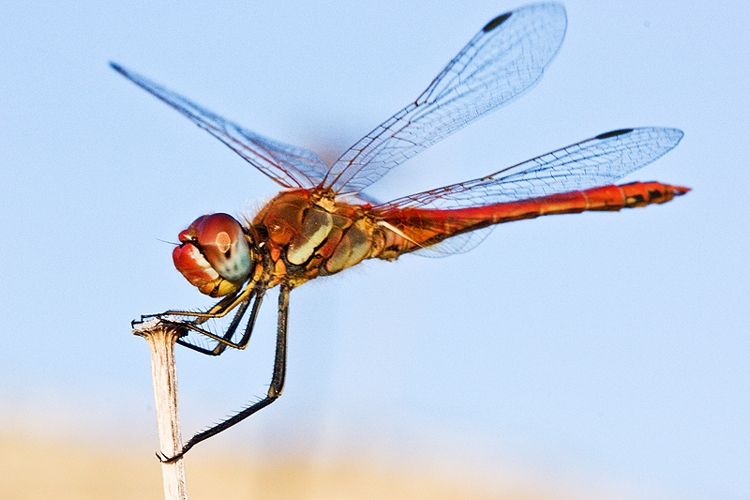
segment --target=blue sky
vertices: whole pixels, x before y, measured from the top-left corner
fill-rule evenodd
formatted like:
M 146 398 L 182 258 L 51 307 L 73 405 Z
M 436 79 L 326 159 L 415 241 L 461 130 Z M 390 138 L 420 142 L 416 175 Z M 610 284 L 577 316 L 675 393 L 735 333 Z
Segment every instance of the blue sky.
M 567 1 L 568 29 L 563 47 L 540 84 L 528 95 L 424 152 L 375 185 L 371 193 L 383 200 L 479 176 L 613 128 L 654 125 L 682 128 L 686 137 L 673 152 L 625 180 L 656 180 L 693 187 L 692 193 L 667 205 L 616 213 L 553 217 L 501 226 L 476 250 L 445 259 L 406 257 L 395 263 L 374 262 L 332 278 L 309 283 L 292 294 L 288 383 L 282 399 L 246 423 L 204 446 L 267 454 L 287 447 L 321 457 L 354 451 L 378 457 L 436 457 L 487 472 L 517 470 L 527 475 L 626 498 L 747 498 L 750 494 L 750 296 L 748 198 L 750 39 L 745 23 L 750 11 L 746 2 Z M 108 68 L 108 60 L 119 62 L 262 134 L 333 157 L 415 97 L 486 21 L 521 4 L 497 2 L 329 2 L 318 6 L 271 2 L 131 2 L 118 6 L 89 2 L 7 2 L 0 5 L 0 224 L 4 285 L 0 293 L 3 345 L 0 355 L 0 420 L 12 428 L 156 441 L 146 345 L 130 334 L 129 321 L 143 313 L 209 304 L 172 268 L 168 243 L 197 216 L 208 212 L 251 213 L 277 192 L 277 186 L 216 140 Z M 270 375 L 274 307 L 266 307 L 249 350 L 207 360 L 186 351 L 178 355 L 184 434 L 188 434 L 263 393 Z

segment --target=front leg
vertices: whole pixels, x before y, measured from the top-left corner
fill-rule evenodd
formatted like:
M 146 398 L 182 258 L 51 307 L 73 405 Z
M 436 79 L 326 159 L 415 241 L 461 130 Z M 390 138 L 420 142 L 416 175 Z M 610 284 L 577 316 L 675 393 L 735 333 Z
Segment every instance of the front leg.
M 195 445 L 227 429 L 245 419 L 275 401 L 282 393 L 285 379 L 287 346 L 287 333 L 289 297 L 292 287 L 283 284 L 280 289 L 278 308 L 278 316 L 276 346 L 272 380 L 266 396 L 248 407 L 222 422 L 196 434 L 186 443 L 178 454 L 172 457 L 168 457 L 161 453 L 156 454 L 163 463 L 171 463 L 181 458 Z
M 134 327 L 147 321 L 154 319 L 162 321 L 167 320 L 171 320 L 176 316 L 183 316 L 193 318 L 193 324 L 201 324 L 210 319 L 222 317 L 243 302 L 247 301 L 250 297 L 256 293 L 257 287 L 247 287 L 239 293 L 226 296 L 205 312 L 173 310 L 169 310 L 162 313 L 142 315 L 140 320 L 133 320 L 130 324 Z
M 134 321 L 133 326 L 139 325 L 145 322 L 154 320 L 178 330 L 181 334 L 177 341 L 179 344 L 206 355 L 220 355 L 228 347 L 239 349 L 244 349 L 248 343 L 265 293 L 265 289 L 250 289 L 236 295 L 226 297 L 205 312 L 169 310 L 163 313 L 142 316 L 140 321 Z M 232 320 L 222 334 L 218 335 L 201 325 L 212 319 L 218 319 L 224 317 L 230 310 L 237 308 Z M 250 317 L 242 337 L 236 342 L 231 341 L 252 301 L 252 308 Z M 187 338 L 191 331 L 215 341 L 216 345 L 212 348 L 208 348 Z M 186 320 L 180 319 L 181 316 L 193 319 Z

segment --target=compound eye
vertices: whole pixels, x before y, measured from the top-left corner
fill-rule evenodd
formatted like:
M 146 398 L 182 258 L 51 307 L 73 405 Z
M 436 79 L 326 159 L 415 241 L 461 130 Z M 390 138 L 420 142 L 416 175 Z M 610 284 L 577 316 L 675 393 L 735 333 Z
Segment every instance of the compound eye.
M 253 260 L 248 242 L 239 222 L 228 214 L 219 213 L 201 217 L 194 224 L 196 241 L 206 259 L 220 276 L 231 282 L 240 282 L 245 280 L 250 273 Z

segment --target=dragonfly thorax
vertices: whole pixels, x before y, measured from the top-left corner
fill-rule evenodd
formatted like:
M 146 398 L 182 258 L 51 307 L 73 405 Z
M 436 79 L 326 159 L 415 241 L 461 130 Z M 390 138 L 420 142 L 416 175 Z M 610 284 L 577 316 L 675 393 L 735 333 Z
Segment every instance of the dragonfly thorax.
M 223 213 L 200 216 L 186 229 L 179 234 L 180 245 L 173 250 L 173 260 L 176 268 L 186 279 L 203 293 L 215 297 L 223 296 L 238 290 L 251 274 L 255 259 L 249 240 L 250 236 L 244 232 L 239 222 L 231 216 Z
M 368 258 L 377 257 L 383 247 L 384 238 L 381 230 L 377 226 L 369 209 L 362 205 L 356 205 L 334 200 L 315 190 L 298 189 L 285 191 L 273 198 L 254 218 L 253 226 L 263 241 L 258 244 L 267 253 L 273 268 L 270 285 L 284 283 L 296 286 L 319 276 L 332 275 L 351 267 Z

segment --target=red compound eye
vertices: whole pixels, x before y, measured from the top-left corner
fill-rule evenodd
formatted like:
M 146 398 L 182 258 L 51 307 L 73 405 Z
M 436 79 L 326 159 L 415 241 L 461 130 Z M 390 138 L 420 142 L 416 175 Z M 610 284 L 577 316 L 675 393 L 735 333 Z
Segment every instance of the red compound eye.
M 244 281 L 250 273 L 253 259 L 248 242 L 239 222 L 228 214 L 219 213 L 200 217 L 178 236 L 183 245 L 173 251 L 173 259 L 176 267 L 189 281 L 203 290 L 219 284 L 223 280 L 238 284 Z
M 244 280 L 249 274 L 252 260 L 248 243 L 238 221 L 226 214 L 220 213 L 201 217 L 195 226 L 198 246 L 210 264 L 221 276 L 230 281 L 235 282 Z

